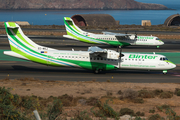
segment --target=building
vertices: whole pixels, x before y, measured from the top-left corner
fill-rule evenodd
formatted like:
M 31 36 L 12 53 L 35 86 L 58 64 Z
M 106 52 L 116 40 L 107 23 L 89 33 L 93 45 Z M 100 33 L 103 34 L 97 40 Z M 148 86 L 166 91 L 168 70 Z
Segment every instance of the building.
M 165 20 L 164 25 L 169 26 L 180 26 L 180 15 L 179 14 L 175 14 L 170 16 Z
M 80 15 L 75 15 L 71 17 L 76 25 L 79 26 L 98 26 L 96 27 L 105 26 L 115 26 L 120 24 L 118 23 L 120 22 L 116 21 L 115 20 L 111 15 L 107 14 L 80 14 L 82 15 L 78 14 Z

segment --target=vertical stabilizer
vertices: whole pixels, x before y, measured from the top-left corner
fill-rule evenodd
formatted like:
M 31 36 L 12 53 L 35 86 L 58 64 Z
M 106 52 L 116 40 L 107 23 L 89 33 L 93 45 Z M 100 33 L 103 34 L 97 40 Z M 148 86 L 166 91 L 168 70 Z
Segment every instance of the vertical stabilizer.
M 22 49 L 23 48 L 35 50 L 38 50 L 44 47 L 37 44 L 30 39 L 24 34 L 19 25 L 13 22 L 6 22 L 4 23 L 7 34 L 7 35 L 11 49 L 11 51 L 18 51 Z
M 71 35 L 72 36 L 80 34 L 80 35 L 84 35 L 93 34 L 93 33 L 86 32 L 82 30 L 77 26 L 75 24 L 71 18 L 69 17 L 64 17 L 64 22 L 67 33 L 67 35 Z

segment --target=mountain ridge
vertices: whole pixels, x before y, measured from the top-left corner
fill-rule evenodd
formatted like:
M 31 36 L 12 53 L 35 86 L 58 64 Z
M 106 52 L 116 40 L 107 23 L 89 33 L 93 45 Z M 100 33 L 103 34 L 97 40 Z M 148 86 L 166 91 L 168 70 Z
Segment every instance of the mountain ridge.
M 84 0 L 28 0 L 24 1 L 20 0 L 0 0 L 0 9 L 7 10 L 19 10 L 28 9 L 32 10 L 33 9 L 37 9 L 41 10 L 44 9 L 63 10 L 76 10 L 74 9 L 81 10 L 164 10 L 168 9 L 166 6 L 159 4 L 143 3 L 132 0 L 86 0 L 84 3 Z

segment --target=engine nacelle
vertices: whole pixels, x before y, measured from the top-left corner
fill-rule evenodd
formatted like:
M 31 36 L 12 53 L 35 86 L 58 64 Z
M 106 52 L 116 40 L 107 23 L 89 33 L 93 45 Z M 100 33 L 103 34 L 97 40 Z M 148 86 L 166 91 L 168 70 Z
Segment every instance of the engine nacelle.
M 107 58 L 110 59 L 118 59 L 119 57 L 119 53 L 113 50 L 107 50 Z

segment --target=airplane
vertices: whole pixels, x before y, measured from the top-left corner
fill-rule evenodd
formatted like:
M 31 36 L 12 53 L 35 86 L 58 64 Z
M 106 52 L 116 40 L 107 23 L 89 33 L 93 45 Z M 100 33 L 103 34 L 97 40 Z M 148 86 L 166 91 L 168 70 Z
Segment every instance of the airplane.
M 113 50 L 106 49 L 102 49 L 98 47 L 95 46 L 89 47 L 87 51 L 74 51 L 74 49 L 70 50 L 59 50 L 39 45 L 34 42 L 25 35 L 21 29 L 19 25 L 13 22 L 6 22 L 4 23 L 11 50 L 12 51 L 4 51 L 4 54 L 7 55 L 23 59 L 50 66 L 80 68 L 91 70 L 95 72 L 95 73 L 99 73 L 102 71 L 120 69 L 126 69 L 147 70 L 158 70 L 163 71 L 164 74 L 167 73 L 167 70 L 172 69 L 176 67 L 176 65 L 167 59 L 165 56 L 156 54 L 149 54 L 129 53 L 125 53 L 121 51 L 117 52 Z
M 164 44 L 165 43 L 158 38 L 159 37 L 151 36 L 138 36 L 135 34 L 127 34 L 117 33 L 107 32 L 103 32 L 103 34 L 96 34 L 87 32 L 82 30 L 77 26 L 75 24 L 71 18 L 69 17 L 64 17 L 64 22 L 67 34 L 68 35 L 63 35 L 63 37 L 71 39 L 77 40 L 88 43 L 97 44 L 108 44 L 114 46 L 119 46 L 124 47 L 122 46 L 137 45 L 155 46 L 158 48 L 159 48 L 159 46 Z

